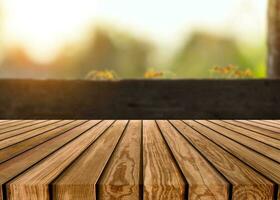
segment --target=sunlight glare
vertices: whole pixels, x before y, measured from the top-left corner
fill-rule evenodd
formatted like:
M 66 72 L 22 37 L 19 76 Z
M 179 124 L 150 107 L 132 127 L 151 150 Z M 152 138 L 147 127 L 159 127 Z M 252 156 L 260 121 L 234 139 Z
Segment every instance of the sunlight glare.
M 200 29 L 221 32 L 227 32 L 232 33 L 247 40 L 256 39 L 265 34 L 266 0 L 214 0 L 210 1 L 200 0 L 120 0 L 26 0 L 2 0 L 4 3 L 4 13 L 5 17 L 4 28 L 7 43 L 18 43 L 23 45 L 35 59 L 42 61 L 48 61 L 52 59 L 62 45 L 68 41 L 80 39 L 89 26 L 99 22 L 105 22 L 110 24 L 119 26 L 124 29 L 145 37 L 146 36 L 160 43 L 172 43 L 176 42 L 177 38 L 182 38 L 196 29 Z

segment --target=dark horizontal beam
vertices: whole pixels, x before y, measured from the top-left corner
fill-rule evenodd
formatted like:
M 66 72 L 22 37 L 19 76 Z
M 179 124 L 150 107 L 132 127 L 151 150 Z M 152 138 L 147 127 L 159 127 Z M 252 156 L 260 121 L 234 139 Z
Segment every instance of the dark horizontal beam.
M 131 80 L 115 81 L 111 82 L 107 81 L 86 81 L 46 80 L 0 80 L 0 118 L 3 119 L 234 119 L 280 119 L 280 80 L 175 80 Z

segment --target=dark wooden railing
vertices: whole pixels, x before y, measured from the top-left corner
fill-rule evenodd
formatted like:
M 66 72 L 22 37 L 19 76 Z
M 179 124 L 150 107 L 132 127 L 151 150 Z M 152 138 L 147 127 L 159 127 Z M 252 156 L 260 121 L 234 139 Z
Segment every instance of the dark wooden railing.
M 74 81 L 56 80 L 0 80 L 0 118 L 3 119 L 280 119 L 280 80 L 173 80 L 141 80 L 105 81 L 82 81 L 78 80 Z

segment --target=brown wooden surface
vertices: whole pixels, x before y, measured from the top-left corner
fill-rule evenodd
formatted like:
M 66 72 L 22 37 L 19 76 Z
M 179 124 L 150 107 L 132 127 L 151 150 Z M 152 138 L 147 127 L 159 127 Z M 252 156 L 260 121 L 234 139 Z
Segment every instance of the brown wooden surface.
M 195 200 L 200 198 L 202 199 L 206 198 L 210 200 L 219 199 L 226 199 L 228 195 L 228 188 L 229 186 L 227 182 L 203 157 L 188 141 L 184 139 L 184 138 L 171 124 L 166 121 L 157 121 L 162 132 L 167 142 L 185 177 L 188 182 L 189 186 L 189 194 L 188 199 Z
M 32 119 L 125 119 L 224 119 L 280 119 L 280 80 L 270 80 L 266 79 L 256 80 L 167 80 L 129 80 L 107 81 L 63 80 L 0 80 L 0 119 Z
M 252 131 L 260 134 L 268 136 L 272 138 L 274 138 L 280 140 L 280 134 L 276 134 L 275 132 L 252 125 L 242 123 L 237 121 L 231 120 L 226 120 L 225 122 L 232 124 L 237 127 L 240 127 L 248 131 Z
M 172 157 L 164 140 L 155 122 L 156 121 L 143 121 L 143 160 L 144 192 L 144 199 L 151 200 L 156 199 L 163 200 L 170 199 L 174 199 L 183 200 L 186 188 L 184 180 L 182 175 L 176 165 L 175 161 Z
M 280 182 L 280 141 L 278 137 L 280 133 L 280 121 L 274 120 L 225 120 L 170 120 L 135 120 L 131 121 L 123 120 L 51 120 L 11 121 L 0 121 L 0 131 L 2 124 L 6 130 L 1 134 L 0 147 L 0 200 L 80 200 L 107 199 L 118 200 L 155 199 L 172 200 L 176 199 L 207 200 L 280 200 L 279 186 Z
M 29 122 L 30 121 L 32 120 L 9 120 L 7 121 L 6 121 L 0 124 L 0 130 L 2 130 L 6 128 L 13 127 L 15 127 L 17 125 Z
M 267 41 L 268 47 L 268 63 L 267 61 L 268 68 L 267 73 L 268 71 L 268 76 L 272 78 L 279 78 L 280 76 L 280 22 L 279 24 L 280 18 L 280 14 L 279 16 L 280 10 L 280 1 L 278 0 L 268 0 L 268 29 L 268 34 L 267 32 L 268 37 Z
M 242 120 L 238 120 L 239 122 L 243 122 L 242 123 L 251 125 L 257 127 L 264 129 L 269 130 L 276 133 L 280 133 L 280 132 L 279 128 L 272 126 L 261 123 L 256 122 L 254 121 Z
M 272 183 L 243 163 L 216 144 L 204 137 L 197 130 L 192 128 L 194 122 L 190 121 L 187 121 L 188 125 L 181 122 L 171 121 L 193 145 L 197 147 L 206 158 L 217 168 L 232 185 L 231 187 L 232 193 L 232 199 L 236 200 L 243 199 L 272 199 L 273 195 L 273 190 L 274 188 Z
M 102 176 L 100 181 L 98 185 L 100 194 L 99 195 L 101 199 L 118 199 L 118 198 L 126 200 L 136 200 L 140 198 L 140 190 L 139 185 L 143 183 L 140 177 L 141 175 L 141 145 L 142 135 L 141 120 L 137 121 L 131 121 L 128 126 L 122 140 L 116 149 Z

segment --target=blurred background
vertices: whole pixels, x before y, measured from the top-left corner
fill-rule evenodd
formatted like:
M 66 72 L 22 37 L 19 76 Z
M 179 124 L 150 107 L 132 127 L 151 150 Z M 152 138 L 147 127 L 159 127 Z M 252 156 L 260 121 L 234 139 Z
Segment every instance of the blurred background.
M 214 0 L 208 1 L 200 0 L 48 0 L 0 0 L 0 78 L 73 79 L 110 79 L 133 78 L 261 78 L 266 77 L 266 20 L 267 0 Z

